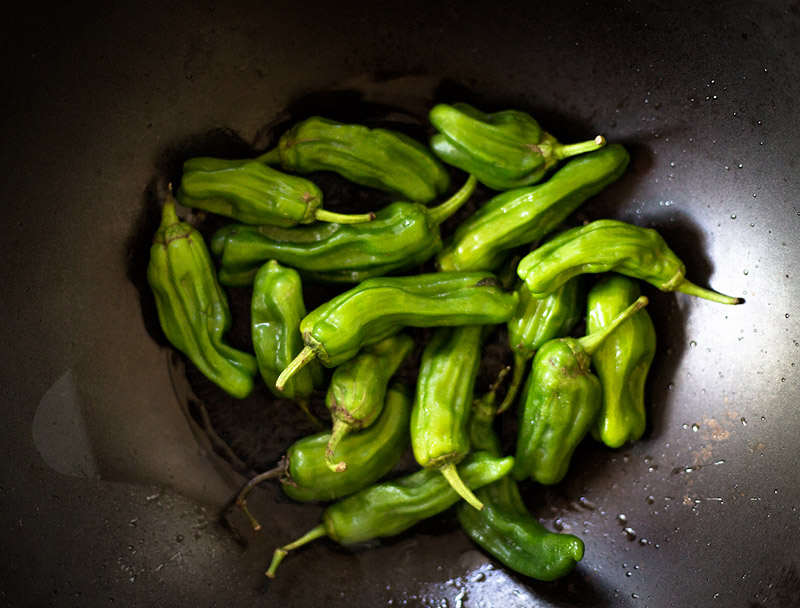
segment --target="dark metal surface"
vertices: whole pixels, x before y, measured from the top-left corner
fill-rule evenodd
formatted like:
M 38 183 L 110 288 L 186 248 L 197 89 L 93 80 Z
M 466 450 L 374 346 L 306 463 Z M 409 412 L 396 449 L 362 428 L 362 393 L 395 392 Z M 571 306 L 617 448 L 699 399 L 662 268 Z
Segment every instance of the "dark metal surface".
M 800 6 L 796 2 L 730 3 L 711 9 L 682 1 L 673 3 L 508 4 L 424 3 L 128 3 L 111 9 L 84 2 L 44 7 L 24 3 L 3 7 L 0 110 L 4 348 L 0 483 L 0 601 L 15 606 L 405 605 L 410 606 L 792 606 L 800 604 L 800 523 L 798 381 L 800 338 L 797 283 L 800 174 L 796 159 L 800 109 Z M 531 506 L 547 525 L 577 533 L 587 544 L 586 556 L 572 577 L 543 585 L 508 572 L 478 551 L 447 517 L 396 540 L 353 553 L 321 541 L 286 560 L 272 586 L 262 588 L 262 573 L 272 549 L 315 524 L 320 508 L 287 504 L 270 485 L 249 500 L 266 529 L 238 537 L 218 524 L 218 513 L 241 481 L 175 396 L 165 350 L 152 337 L 141 290 L 141 236 L 151 227 L 158 193 L 173 170 L 175 151 L 211 143 L 263 147 L 263 136 L 293 101 L 337 88 L 419 112 L 434 99 L 465 94 L 489 108 L 517 107 L 530 111 L 563 140 L 601 133 L 628 146 L 634 160 L 624 179 L 581 209 L 578 218 L 612 217 L 658 228 L 687 264 L 689 279 L 748 301 L 735 309 L 669 294 L 648 293 L 661 345 L 649 383 L 650 426 L 643 440 L 615 452 L 587 442 L 563 485 L 532 498 Z

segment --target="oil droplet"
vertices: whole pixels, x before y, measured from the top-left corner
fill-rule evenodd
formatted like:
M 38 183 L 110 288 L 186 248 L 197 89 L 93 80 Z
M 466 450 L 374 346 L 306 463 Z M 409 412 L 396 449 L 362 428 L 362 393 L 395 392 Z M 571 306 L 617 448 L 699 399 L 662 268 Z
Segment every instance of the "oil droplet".
M 636 534 L 634 530 L 630 527 L 624 527 L 623 532 L 626 537 L 627 541 L 632 541 L 636 540 Z
M 697 342 L 693 340 L 689 342 L 689 346 L 692 348 L 693 348 L 697 346 Z
M 744 275 L 749 275 L 749 271 L 748 269 L 744 269 L 743 272 Z
M 786 313 L 785 316 L 785 318 L 790 318 L 790 314 L 788 313 Z
M 674 389 L 674 385 L 673 383 L 669 383 L 668 386 L 668 390 L 670 390 L 670 391 Z
M 647 504 L 651 505 L 654 504 L 655 500 L 655 498 L 653 495 L 649 495 L 646 499 Z
M 691 428 L 693 432 L 697 432 L 699 429 L 700 428 L 698 424 L 695 423 L 694 425 L 693 423 Z
M 639 540 L 639 545 L 641 546 L 645 546 L 649 544 L 649 540 L 643 538 Z
M 639 595 L 635 593 L 632 593 L 631 596 L 634 599 L 639 599 Z
M 627 516 L 624 514 L 620 514 L 617 516 L 617 520 L 620 525 L 624 525 L 627 521 Z
M 632 572 L 631 571 L 627 571 L 625 574 L 626 577 L 630 577 L 632 576 Z
M 735 220 L 737 216 L 735 215 L 737 214 L 731 214 L 730 218 Z
M 743 164 L 741 163 L 740 163 L 736 166 L 740 169 L 743 168 Z

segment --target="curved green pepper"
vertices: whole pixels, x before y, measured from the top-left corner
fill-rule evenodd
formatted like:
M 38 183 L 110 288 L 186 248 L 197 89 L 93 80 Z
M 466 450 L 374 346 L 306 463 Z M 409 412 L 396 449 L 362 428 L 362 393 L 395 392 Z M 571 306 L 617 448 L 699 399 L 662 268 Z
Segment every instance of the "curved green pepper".
M 326 396 L 326 404 L 331 414 L 333 426 L 325 456 L 325 462 L 330 469 L 339 472 L 344 471 L 349 467 L 346 460 L 334 461 L 334 454 L 339 443 L 347 434 L 370 426 L 379 415 L 384 405 L 384 399 L 388 383 L 402 363 L 414 348 L 414 340 L 406 334 L 399 334 L 385 339 L 377 343 L 364 346 L 358 354 L 335 369 Z
M 221 228 L 211 240 L 211 251 L 222 261 L 218 279 L 223 285 L 242 286 L 251 284 L 254 273 L 265 260 L 274 259 L 299 270 L 307 277 L 324 282 L 359 282 L 367 278 L 384 275 L 390 272 L 410 268 L 423 263 L 441 250 L 442 244 L 439 226 L 467 201 L 475 189 L 476 180 L 471 176 L 461 189 L 446 201 L 435 207 L 429 208 L 417 203 L 395 202 L 376 212 L 373 221 L 355 224 L 319 223 L 308 226 L 288 228 L 234 224 Z
M 610 144 L 603 149 L 571 159 L 543 184 L 508 191 L 496 195 L 458 226 L 452 238 L 437 258 L 441 270 L 493 270 L 501 262 L 506 251 L 536 241 L 551 232 L 585 201 L 602 190 L 621 176 L 630 161 L 627 151 L 620 144 Z
M 231 315 L 226 295 L 217 281 L 215 270 L 210 254 L 201 235 L 190 225 L 179 220 L 174 207 L 174 199 L 170 193 L 163 206 L 161 223 L 151 246 L 147 278 L 154 295 L 161 327 L 168 341 L 187 356 L 204 375 L 234 397 L 243 398 L 252 392 L 254 385 L 253 379 L 258 370 L 255 357 L 230 346 L 223 341 L 223 336 L 231 326 Z
M 459 478 L 456 466 L 467 454 L 470 448 L 467 426 L 481 355 L 481 339 L 485 328 L 480 325 L 467 325 L 458 327 L 443 327 L 437 328 L 423 349 L 414 403 L 411 414 L 410 430 L 412 447 L 417 462 L 423 467 L 439 470 L 460 496 L 476 509 L 482 509 L 482 504 Z
M 384 277 L 368 279 L 317 308 L 304 318 L 300 326 L 305 345 L 304 349 L 280 375 L 276 384 L 279 389 L 294 373 L 316 357 L 325 367 L 334 367 L 353 357 L 362 346 L 375 343 L 398 332 L 404 327 L 426 327 L 502 323 L 510 318 L 517 306 L 518 296 L 500 286 L 495 276 L 487 272 L 440 272 L 403 277 Z
M 519 480 L 529 477 L 542 484 L 555 484 L 565 477 L 573 453 L 594 422 L 601 405 L 601 388 L 599 380 L 590 370 L 590 356 L 613 331 L 647 304 L 647 298 L 642 296 L 603 329 L 578 339 L 570 338 L 555 339 L 544 344 L 536 353 L 524 391 L 524 398 L 520 408 L 514 477 Z
M 592 429 L 593 436 L 612 448 L 620 447 L 627 441 L 633 441 L 643 436 L 646 425 L 645 396 L 644 392 L 646 377 L 656 351 L 656 333 L 651 318 L 645 309 L 641 309 L 627 322 L 618 328 L 591 356 L 592 364 L 602 386 L 602 403 L 598 417 Z M 602 280 L 589 291 L 588 299 L 587 332 L 594 332 L 609 324 L 617 315 L 640 296 L 640 288 L 637 282 L 621 275 L 610 275 Z
M 534 297 L 545 297 L 573 276 L 586 273 L 616 272 L 630 277 L 644 280 L 663 291 L 676 291 L 725 304 L 741 304 L 743 299 L 724 295 L 695 285 L 685 279 L 685 265 L 668 246 L 656 230 L 640 227 L 616 220 L 599 220 L 567 230 L 525 256 L 518 266 L 518 276 L 524 280 Z
M 374 424 L 368 428 L 348 435 L 341 440 L 334 454 L 350 463 L 348 469 L 342 472 L 333 472 L 325 464 L 325 455 L 331 432 L 322 432 L 302 438 L 292 444 L 276 468 L 256 475 L 242 488 L 234 503 L 244 511 L 255 531 L 261 527 L 246 506 L 246 495 L 264 480 L 278 478 L 285 494 L 293 500 L 304 502 L 332 501 L 360 490 L 374 483 L 391 471 L 405 453 L 409 445 L 409 420 L 412 400 L 411 389 L 396 382 L 387 389 L 384 407 Z
M 527 113 L 515 110 L 508 110 L 487 114 L 465 103 L 457 103 L 453 105 L 439 104 L 430 109 L 429 120 L 438 131 L 430 140 L 431 147 L 438 157 L 447 163 L 476 176 L 481 183 L 495 190 L 505 190 L 531 185 L 541 180 L 549 169 L 565 158 L 599 149 L 607 142 L 600 134 L 593 140 L 564 146 L 548 133 L 544 132 L 536 121 Z
M 400 195 L 409 200 L 422 203 L 430 202 L 447 190 L 449 183 L 448 171 L 424 145 L 401 133 L 381 128 L 371 129 L 363 125 L 345 124 L 316 116 L 296 124 L 281 137 L 276 148 L 258 158 L 269 164 L 280 163 L 284 169 L 304 173 L 316 171 L 333 171 L 357 184 Z
M 272 561 L 265 575 L 273 579 L 277 568 L 288 553 L 316 539 L 327 536 L 341 545 L 350 545 L 373 539 L 398 535 L 422 520 L 439 514 L 458 502 L 459 496 L 436 470 L 423 469 L 401 479 L 385 482 L 366 488 L 327 507 L 323 513 L 323 522 L 298 539 L 275 550 Z M 495 481 L 508 474 L 513 466 L 513 457 L 495 458 L 483 452 L 468 455 L 459 466 L 459 474 L 467 486 L 474 489 Z
M 516 482 L 511 477 L 507 476 L 479 489 L 475 493 L 485 507 L 479 511 L 462 502 L 456 506 L 456 512 L 462 528 L 472 540 L 507 566 L 524 575 L 543 581 L 551 581 L 564 576 L 574 569 L 575 564 L 583 558 L 585 547 L 583 541 L 575 535 L 549 532 L 528 509 L 521 496 Z M 469 432 L 472 449 L 483 451 L 499 458 L 502 454 L 499 440 L 492 427 L 497 410 L 494 403 L 495 393 L 494 389 L 474 402 L 469 424 Z
M 262 266 L 255 276 L 251 306 L 251 329 L 253 346 L 261 375 L 271 392 L 278 397 L 284 397 L 297 402 L 310 418 L 318 422 L 309 409 L 309 401 L 315 387 L 321 386 L 324 381 L 322 367 L 315 361 L 295 375 L 279 392 L 274 385 L 279 374 L 303 348 L 303 342 L 299 327 L 300 322 L 306 315 L 300 275 L 293 269 L 282 266 L 273 259 Z
M 322 192 L 314 183 L 298 176 L 284 174 L 255 160 L 228 160 L 201 157 L 188 160 L 183 165 L 183 174 L 177 196 L 180 203 L 186 206 L 229 217 L 246 224 L 288 226 L 311 223 L 316 220 L 343 223 L 369 222 L 375 214 L 348 215 L 329 212 L 321 208 L 323 200 Z

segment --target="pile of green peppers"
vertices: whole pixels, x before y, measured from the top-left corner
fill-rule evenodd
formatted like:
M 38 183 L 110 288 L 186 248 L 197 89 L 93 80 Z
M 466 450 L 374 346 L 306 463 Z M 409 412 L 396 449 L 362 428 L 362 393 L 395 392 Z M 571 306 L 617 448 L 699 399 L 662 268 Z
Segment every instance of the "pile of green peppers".
M 489 555 L 521 575 L 548 582 L 568 575 L 584 555 L 585 543 L 574 535 L 548 530 L 526 506 L 524 494 L 562 481 L 569 473 L 577 446 L 589 437 L 614 449 L 643 437 L 647 430 L 646 380 L 656 352 L 656 329 L 645 308 L 644 283 L 664 292 L 679 292 L 724 304 L 743 302 L 689 282 L 685 266 L 657 231 L 608 218 L 569 228 L 572 213 L 623 175 L 630 159 L 627 149 L 600 136 L 579 144 L 561 144 L 525 112 L 507 109 L 488 114 L 464 103 L 434 105 L 428 117 L 431 139 L 425 144 L 395 131 L 310 117 L 281 134 L 275 147 L 252 159 L 188 158 L 176 196 L 168 193 L 151 250 L 147 275 L 165 337 L 199 371 L 233 398 L 251 398 L 259 380 L 269 389 L 263 396 L 294 402 L 323 429 L 291 444 L 275 468 L 253 475 L 234 500 L 256 531 L 261 526 L 246 504 L 246 496 L 265 480 L 277 480 L 289 500 L 326 503 L 319 525 L 276 550 L 266 574 L 272 578 L 288 553 L 324 535 L 345 546 L 402 533 L 423 520 L 453 507 L 464 532 Z M 351 215 L 322 210 L 323 190 L 312 180 L 327 171 L 360 187 L 391 193 L 400 200 L 366 213 Z M 250 342 L 231 346 L 224 337 L 233 322 L 225 288 L 241 289 L 250 299 Z M 509 366 L 479 395 L 489 342 L 504 348 Z M 200 226 L 179 219 L 187 207 L 233 220 L 210 236 L 210 249 Z M 516 436 L 503 443 L 495 430 L 495 419 L 516 417 Z M 309 312 L 304 304 L 311 285 L 330 296 Z M 413 453 L 414 466 L 401 465 Z

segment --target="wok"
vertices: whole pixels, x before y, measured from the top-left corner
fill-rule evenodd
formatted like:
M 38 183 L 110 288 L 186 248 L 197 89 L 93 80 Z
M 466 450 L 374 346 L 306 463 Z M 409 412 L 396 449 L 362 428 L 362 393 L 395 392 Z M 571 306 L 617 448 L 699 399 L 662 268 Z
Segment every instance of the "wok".
M 10 606 L 800 606 L 797 361 L 800 358 L 796 236 L 799 225 L 800 6 L 795 2 L 728 2 L 711 8 L 691 3 L 6 3 L 2 20 L 3 412 L 0 445 L 0 598 Z M 263 462 L 246 462 L 247 447 L 214 431 L 217 426 L 153 323 L 152 302 L 143 283 L 144 256 L 156 222 L 159 197 L 188 153 L 236 154 L 266 147 L 276 124 L 321 107 L 344 113 L 353 106 L 402 110 L 396 117 L 422 120 L 433 102 L 466 99 L 487 110 L 526 109 L 565 142 L 602 134 L 627 146 L 633 158 L 627 174 L 601 195 L 583 205 L 575 221 L 611 217 L 659 229 L 687 266 L 694 282 L 747 300 L 731 308 L 674 294 L 648 292 L 661 346 L 648 382 L 649 426 L 642 440 L 614 451 L 587 440 L 563 483 L 545 491 L 528 491 L 529 506 L 549 528 L 577 533 L 586 543 L 586 556 L 568 578 L 547 584 L 516 575 L 476 549 L 447 514 L 398 538 L 351 552 L 322 540 L 287 558 L 275 581 L 261 584 L 272 549 L 309 529 L 319 519 L 320 507 L 289 504 L 276 486 L 261 487 L 249 501 L 265 528 L 257 534 L 219 515 L 255 464 L 267 465 L 265 455 L 280 454 L 303 424 L 276 427 L 253 420 Z

